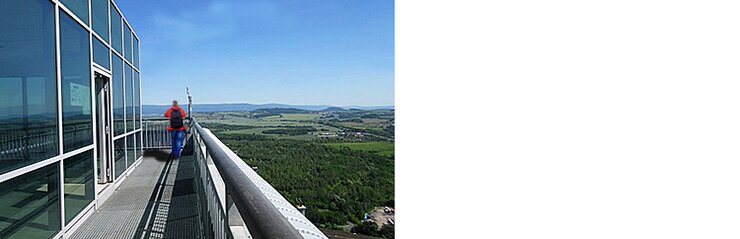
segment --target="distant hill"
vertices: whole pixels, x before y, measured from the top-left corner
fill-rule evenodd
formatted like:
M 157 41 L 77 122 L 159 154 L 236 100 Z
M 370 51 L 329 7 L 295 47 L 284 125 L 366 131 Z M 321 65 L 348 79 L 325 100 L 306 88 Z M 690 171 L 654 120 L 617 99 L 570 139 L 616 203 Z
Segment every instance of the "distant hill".
M 356 109 L 370 110 L 381 109 L 394 109 L 394 106 L 356 106 L 340 107 L 328 105 L 299 105 L 277 104 L 260 104 L 238 103 L 231 104 L 193 104 L 193 112 L 214 112 L 237 111 L 253 111 L 261 109 L 263 110 L 280 108 L 285 109 L 286 108 L 296 110 L 321 111 L 328 109 L 336 109 L 334 108 L 347 109 L 351 108 Z M 144 105 L 142 110 L 144 115 L 161 114 L 171 106 L 168 105 Z
M 306 113 L 311 111 L 309 110 L 294 108 L 261 108 L 259 109 L 253 110 L 253 112 L 260 113 L 274 113 L 278 114 L 289 113 Z
M 332 112 L 343 112 L 348 110 L 340 107 L 329 107 L 321 111 Z

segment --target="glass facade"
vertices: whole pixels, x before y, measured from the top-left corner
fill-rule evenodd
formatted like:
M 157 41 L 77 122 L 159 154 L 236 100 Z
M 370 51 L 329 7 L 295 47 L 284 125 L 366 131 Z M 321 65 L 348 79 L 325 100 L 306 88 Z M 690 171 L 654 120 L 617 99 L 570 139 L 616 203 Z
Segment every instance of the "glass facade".
M 92 27 L 95 33 L 97 34 L 107 42 L 108 42 L 109 38 L 108 9 L 108 0 L 91 0 L 92 8 Z
M 93 151 L 89 149 L 88 151 L 66 159 L 64 159 L 64 203 L 65 221 L 68 223 L 84 209 L 88 205 L 95 199 L 95 184 L 93 168 L 94 164 Z
M 131 119 L 134 115 L 133 110 L 134 109 L 133 104 L 133 73 L 132 69 L 128 64 L 124 64 L 125 66 L 125 97 L 126 117 Z M 134 127 L 133 124 L 133 120 L 126 120 L 126 131 L 128 132 L 133 131 Z
M 136 133 L 136 143 L 137 147 L 136 156 L 137 159 L 141 157 L 142 157 L 143 153 L 142 140 L 142 135 L 141 131 L 140 131 Z
M 50 238 L 61 230 L 61 218 L 59 194 L 59 163 L 54 163 L 47 166 L 0 183 L 0 228 L 0 238 Z
M 126 59 L 130 62 L 132 62 L 132 36 L 131 31 L 127 24 L 124 24 L 123 29 L 124 34 L 123 37 L 123 45 L 124 43 L 123 51 L 122 55 L 123 54 L 125 58 Z
M 140 129 L 141 127 L 141 116 L 140 95 L 140 82 L 139 73 L 135 71 L 134 73 L 133 92 L 133 97 L 134 115 L 132 118 L 135 130 L 136 129 Z
M 121 174 L 125 171 L 127 167 L 125 153 L 126 153 L 125 142 L 125 137 L 115 140 L 114 145 L 114 161 L 115 174 L 115 178 L 118 179 Z
M 122 53 L 122 36 L 121 17 L 117 10 L 111 4 L 110 11 L 110 20 L 111 38 L 111 42 L 110 40 L 111 45 L 117 52 Z
M 133 41 L 134 39 L 133 46 L 133 55 L 134 65 L 138 70 L 139 68 L 139 41 L 134 35 L 133 37 Z
M 108 47 L 107 47 L 100 41 L 96 38 L 93 38 L 93 61 L 99 65 L 107 69 L 110 69 L 110 51 Z
M 124 120 L 124 99 L 123 88 L 124 84 L 123 75 L 123 66 L 122 59 L 115 55 L 112 59 L 112 81 L 111 83 L 112 87 L 113 109 L 113 121 L 114 135 L 119 135 L 125 133 Z
M 0 51 L 0 132 L 4 132 L 0 138 L 0 174 L 47 159 L 59 154 L 59 143 L 56 76 L 54 4 L 46 0 L 8 0 L 0 2 Z
M 131 134 L 126 137 L 126 147 L 127 151 L 126 153 L 127 161 L 126 159 L 127 164 L 127 168 L 132 166 L 133 162 L 137 159 L 136 156 L 136 147 L 135 138 L 136 134 Z
M 140 81 L 138 65 L 132 62 L 138 59 L 139 42 L 129 26 L 124 34 L 121 15 L 108 0 L 79 1 L 75 0 L 1 0 L 0 5 L 0 133 L 0 216 L 0 238 L 59 238 L 83 212 L 95 202 L 97 184 L 113 183 L 110 179 L 96 177 L 104 171 L 95 170 L 95 163 L 101 154 L 96 155 L 93 150 L 102 142 L 93 141 L 93 116 L 112 115 L 113 141 L 110 150 L 112 165 L 106 165 L 116 180 L 141 154 L 139 116 L 141 100 L 138 96 Z M 92 99 L 102 99 L 113 107 L 93 107 Z M 127 53 L 130 64 L 123 62 L 123 41 L 127 37 Z M 111 71 L 93 68 L 93 62 Z M 110 95 L 99 93 L 107 91 L 106 84 L 110 86 Z M 98 112 L 104 108 L 111 111 Z M 129 131 L 124 127 L 130 123 Z
M 92 131 L 92 117 L 91 90 L 90 86 L 91 78 L 91 72 L 89 41 L 89 36 L 87 31 L 69 16 L 65 13 L 60 13 L 60 35 L 62 87 L 62 100 L 63 132 L 64 138 L 63 147 L 65 153 L 93 144 Z
M 74 13 L 74 15 L 87 24 L 89 23 L 88 14 L 88 1 L 82 0 L 61 0 L 61 1 L 64 5 L 65 6 Z

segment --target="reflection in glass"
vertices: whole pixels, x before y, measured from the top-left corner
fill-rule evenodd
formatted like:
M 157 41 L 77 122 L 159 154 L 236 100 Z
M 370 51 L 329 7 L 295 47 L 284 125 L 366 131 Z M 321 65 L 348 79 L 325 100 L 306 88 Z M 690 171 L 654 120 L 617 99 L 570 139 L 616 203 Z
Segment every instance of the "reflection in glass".
M 108 17 L 108 0 L 91 0 L 92 8 L 92 27 L 95 32 L 106 41 L 110 40 L 109 39 L 109 35 L 108 30 L 109 32 Z
M 107 47 L 101 42 L 96 38 L 93 38 L 93 58 L 94 62 L 101 66 L 105 67 L 106 69 L 110 69 L 110 65 L 109 61 L 110 57 L 110 52 L 108 47 Z
M 134 65 L 138 70 L 139 68 L 139 41 L 134 35 L 133 38 L 133 42 L 134 40 L 133 47 Z
M 123 51 L 121 51 L 122 43 L 122 36 L 121 17 L 120 15 L 113 6 L 113 4 L 111 4 L 110 11 L 110 16 L 111 38 L 111 42 L 110 42 L 113 48 L 120 53 Z
M 59 154 L 57 115 L 57 100 L 55 58 L 55 31 L 53 3 L 46 0 L 2 0 L 0 4 L 0 133 L 0 174 L 52 157 Z
M 132 38 L 131 30 L 126 23 L 125 25 L 124 23 L 123 30 L 123 43 L 124 45 L 123 50 L 123 54 L 125 58 L 126 59 L 130 62 L 132 62 L 132 42 L 131 38 Z
M 88 18 L 88 1 L 82 0 L 61 0 L 61 1 L 69 10 L 73 12 L 75 16 L 76 16 L 86 24 L 88 24 L 89 23 Z
M 139 132 L 136 133 L 136 153 L 136 157 L 137 159 L 141 157 L 142 157 L 143 154 L 142 141 L 141 142 L 142 138 L 141 139 L 142 134 L 140 130 Z
M 133 79 L 132 68 L 128 64 L 124 64 L 125 66 L 125 96 L 126 118 L 126 131 L 129 132 L 134 130 L 133 119 L 133 114 L 134 109 L 133 104 Z
M 78 155 L 65 159 L 64 160 L 64 199 L 65 221 L 68 223 L 88 205 L 93 201 L 95 196 L 93 167 L 93 151 L 90 150 Z
M 11 179 L 0 184 L 0 228 L 0 238 L 16 238 L 20 239 L 31 238 L 50 238 L 61 230 L 61 217 L 59 195 L 59 163 L 54 163 L 47 166 Z
M 134 114 L 134 125 L 135 129 L 137 129 L 141 128 L 141 118 L 140 91 L 140 84 L 139 73 L 135 71 L 134 72 L 134 76 L 133 95 L 134 101 L 133 99 L 134 110 L 133 108 Z
M 121 58 L 113 54 L 112 61 L 112 79 L 111 83 L 112 87 L 112 91 L 113 105 L 114 135 L 119 135 L 125 133 L 124 114 L 124 104 L 123 83 L 124 85 L 123 76 L 123 67 Z
M 128 167 L 132 166 L 136 159 L 136 154 L 135 150 L 136 146 L 135 141 L 135 134 L 131 134 L 126 137 L 127 143 L 126 142 L 127 156 L 127 167 Z
M 62 113 L 63 119 L 64 153 L 69 152 L 82 147 L 93 144 L 92 131 L 92 112 L 90 80 L 90 61 L 89 36 L 86 30 L 65 13 L 60 13 L 60 48 L 62 83 Z
M 116 140 L 115 139 L 114 146 L 114 155 L 115 179 L 118 179 L 121 174 L 125 171 L 127 166 L 126 162 L 125 151 L 126 153 L 125 142 L 125 137 L 123 137 Z

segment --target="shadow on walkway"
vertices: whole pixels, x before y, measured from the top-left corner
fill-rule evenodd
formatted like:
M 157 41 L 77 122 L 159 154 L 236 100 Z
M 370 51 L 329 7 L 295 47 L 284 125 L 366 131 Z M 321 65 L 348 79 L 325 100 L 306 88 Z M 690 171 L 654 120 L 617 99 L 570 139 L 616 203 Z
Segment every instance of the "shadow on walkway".
M 192 150 L 183 150 L 183 153 L 179 159 L 171 159 L 169 152 L 159 151 L 150 152 L 150 155 L 158 160 L 166 162 L 157 185 L 150 196 L 150 200 L 140 221 L 135 234 L 135 238 L 200 238 L 202 234 L 200 219 L 198 212 L 200 207 L 195 189 L 194 176 L 194 158 L 192 155 Z

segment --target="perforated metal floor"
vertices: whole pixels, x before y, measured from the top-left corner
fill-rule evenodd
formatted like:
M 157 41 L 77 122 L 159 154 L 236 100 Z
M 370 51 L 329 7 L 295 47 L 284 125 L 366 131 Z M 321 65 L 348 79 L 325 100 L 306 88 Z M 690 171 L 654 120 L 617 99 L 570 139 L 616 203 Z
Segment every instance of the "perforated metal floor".
M 202 230 L 197 208 L 201 207 L 194 190 L 193 167 L 192 156 L 187 156 L 174 160 L 168 160 L 168 151 L 147 151 L 142 162 L 116 190 L 106 202 L 97 210 L 72 234 L 71 238 L 196 238 L 200 238 Z

